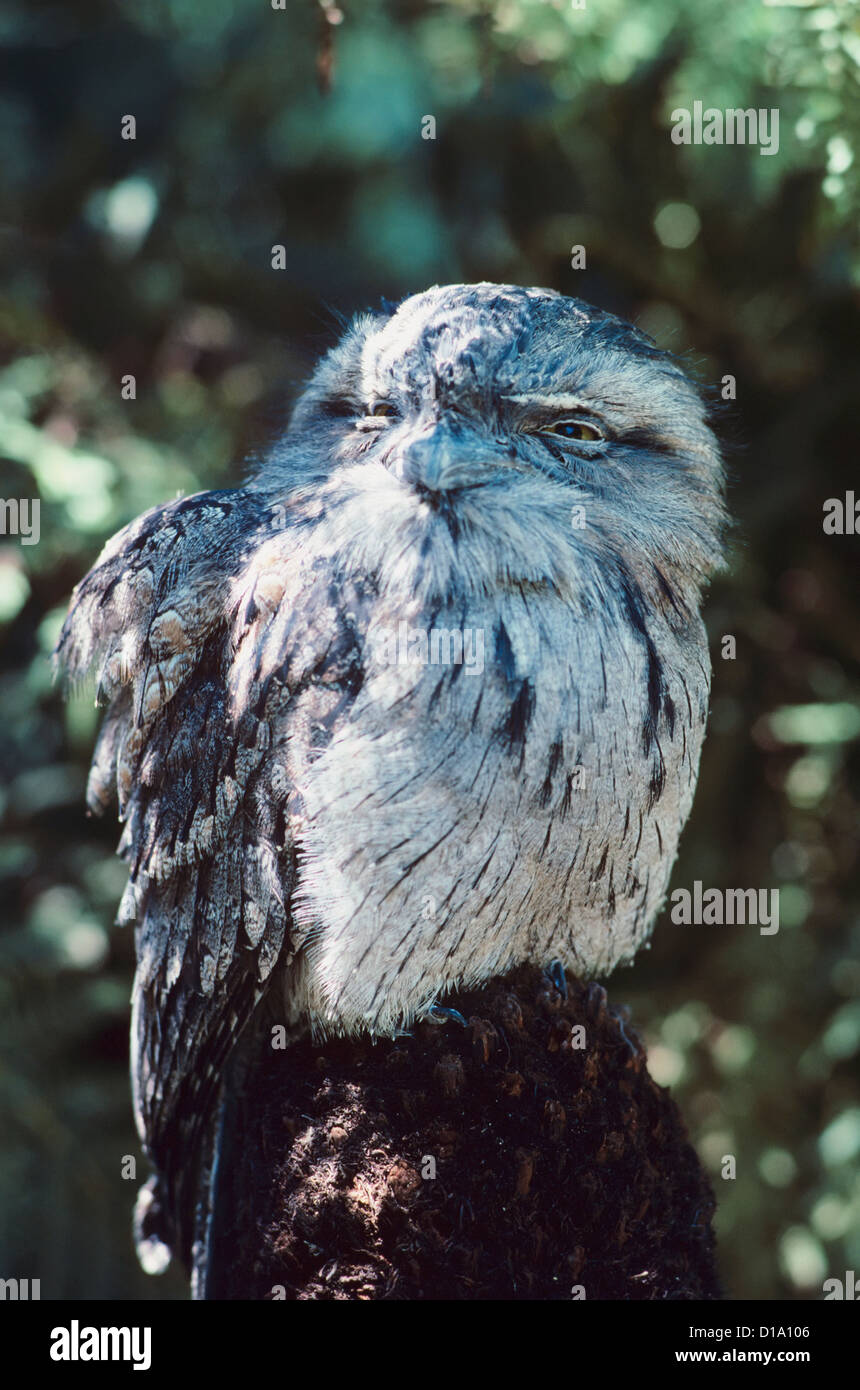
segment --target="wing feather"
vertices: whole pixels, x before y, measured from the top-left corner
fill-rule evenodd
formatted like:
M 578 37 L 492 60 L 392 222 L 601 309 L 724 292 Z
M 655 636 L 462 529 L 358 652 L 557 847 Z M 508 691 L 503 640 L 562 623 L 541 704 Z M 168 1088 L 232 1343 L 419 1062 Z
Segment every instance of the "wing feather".
M 100 700 L 108 706 L 95 752 L 88 793 L 90 808 L 103 813 L 115 795 L 124 825 L 119 850 L 130 871 L 117 920 L 135 924 L 137 967 L 133 996 L 132 1075 L 137 1127 L 158 1175 L 157 1199 L 149 1208 L 167 1223 L 159 1238 L 190 1257 L 197 1161 L 230 1055 L 280 964 L 292 953 L 290 903 L 297 876 L 292 827 L 302 808 L 296 777 L 326 740 L 362 683 L 360 648 L 353 625 L 361 594 L 318 585 L 297 596 L 287 588 L 289 534 L 272 534 L 270 510 L 257 492 L 239 491 L 203 494 L 156 508 L 117 535 L 75 591 L 57 651 L 58 664 L 75 680 L 95 670 Z

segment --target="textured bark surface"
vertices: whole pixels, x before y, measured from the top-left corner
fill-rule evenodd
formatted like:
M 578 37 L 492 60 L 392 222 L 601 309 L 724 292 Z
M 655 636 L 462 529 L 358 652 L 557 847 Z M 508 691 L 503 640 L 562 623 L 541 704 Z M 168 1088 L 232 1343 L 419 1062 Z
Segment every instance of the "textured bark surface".
M 720 1297 L 712 1233 L 713 1195 L 671 1096 L 650 1078 L 642 1045 L 623 1016 L 610 1009 L 604 989 L 571 982 L 567 1002 L 539 971 L 526 967 L 484 989 L 447 1000 L 469 1023 L 421 1024 L 412 1036 L 390 1041 L 304 1042 L 281 1052 L 266 1048 L 251 1085 L 231 1103 L 221 1177 L 210 1296 L 226 1298 L 469 1300 L 474 1299 L 703 1299 Z

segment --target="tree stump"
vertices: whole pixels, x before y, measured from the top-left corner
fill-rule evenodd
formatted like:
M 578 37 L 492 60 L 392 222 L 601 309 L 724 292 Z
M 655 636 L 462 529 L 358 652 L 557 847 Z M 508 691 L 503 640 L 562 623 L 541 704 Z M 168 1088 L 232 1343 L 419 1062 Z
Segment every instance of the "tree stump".
M 423 1023 L 398 1040 L 303 1041 L 279 1052 L 262 1039 L 249 1084 L 229 1101 L 218 1184 L 208 1296 L 223 1299 L 426 1300 L 714 1299 L 720 1296 L 711 1223 L 715 1199 L 672 1098 L 649 1077 L 643 1047 L 623 1015 L 611 1010 L 603 987 L 569 981 L 568 1000 L 537 968 L 525 967 L 480 989 L 446 999 L 468 1022 Z

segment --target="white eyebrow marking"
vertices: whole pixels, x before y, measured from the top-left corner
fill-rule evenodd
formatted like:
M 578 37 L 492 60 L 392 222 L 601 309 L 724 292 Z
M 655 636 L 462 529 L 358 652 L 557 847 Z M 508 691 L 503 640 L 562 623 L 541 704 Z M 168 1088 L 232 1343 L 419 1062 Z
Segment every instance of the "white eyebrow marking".
M 589 409 L 587 403 L 577 396 L 563 393 L 555 394 L 548 394 L 532 393 L 534 394 L 503 395 L 501 399 L 524 404 L 535 404 L 566 409 Z

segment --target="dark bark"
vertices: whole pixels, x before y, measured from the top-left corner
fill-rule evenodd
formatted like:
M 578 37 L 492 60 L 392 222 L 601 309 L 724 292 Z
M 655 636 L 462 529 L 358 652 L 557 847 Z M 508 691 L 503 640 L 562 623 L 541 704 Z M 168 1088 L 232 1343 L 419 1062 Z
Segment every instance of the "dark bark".
M 448 1000 L 469 1022 L 417 1025 L 413 1035 L 392 1041 L 303 1042 L 279 1052 L 265 1044 L 249 1085 L 229 1103 L 211 1264 L 210 1297 L 228 1298 L 460 1300 L 485 1299 L 570 1300 L 578 1286 L 588 1299 L 709 1299 L 721 1296 L 714 1263 L 713 1194 L 669 1093 L 652 1082 L 640 1041 L 622 1016 L 609 1008 L 604 989 L 572 982 L 567 1002 L 537 969 L 523 968 L 507 978 Z

